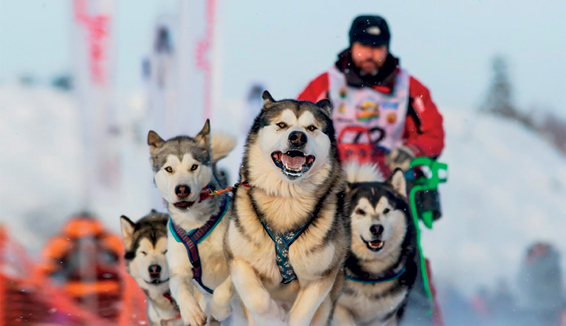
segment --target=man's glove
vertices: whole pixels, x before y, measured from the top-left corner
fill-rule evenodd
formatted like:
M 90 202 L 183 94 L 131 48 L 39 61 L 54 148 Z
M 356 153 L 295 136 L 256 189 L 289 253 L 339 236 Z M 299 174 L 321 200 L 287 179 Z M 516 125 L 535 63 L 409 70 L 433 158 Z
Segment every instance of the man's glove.
M 407 146 L 400 146 L 392 149 L 390 153 L 385 157 L 385 162 L 390 168 L 392 170 L 399 168 L 405 171 L 409 170 L 410 166 L 410 162 L 416 157 L 415 153 Z

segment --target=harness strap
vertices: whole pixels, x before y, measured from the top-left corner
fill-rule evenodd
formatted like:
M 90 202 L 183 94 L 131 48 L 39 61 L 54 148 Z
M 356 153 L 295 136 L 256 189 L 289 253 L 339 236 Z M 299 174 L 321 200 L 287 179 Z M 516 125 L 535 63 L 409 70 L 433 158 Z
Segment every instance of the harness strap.
M 227 196 L 223 196 L 221 205 L 218 213 L 214 215 L 202 226 L 200 228 L 194 229 L 187 233 L 183 228 L 175 224 L 171 218 L 170 219 L 169 227 L 172 234 L 176 241 L 183 244 L 186 248 L 189 259 L 193 267 L 193 279 L 206 291 L 212 295 L 213 290 L 204 285 L 202 281 L 202 268 L 197 245 L 209 235 L 223 218 L 226 213 L 229 206 L 229 200 Z
M 220 195 L 231 191 L 241 185 L 249 188 L 253 187 L 246 181 L 241 181 L 243 182 L 237 183 L 233 186 L 230 186 L 224 189 L 221 189 L 213 191 L 208 186 L 203 189 L 199 195 L 200 197 L 200 202 L 213 198 L 213 196 Z
M 164 294 L 163 292 L 163 297 L 164 297 L 169 300 L 172 305 L 173 305 L 175 309 L 178 309 L 178 306 L 176 302 L 171 295 L 171 293 L 169 292 L 165 292 Z
M 287 284 L 296 279 L 298 279 L 289 260 L 289 247 L 311 223 L 313 219 L 311 218 L 308 223 L 297 230 L 284 233 L 276 233 L 271 230 L 263 220 L 261 222 L 264 228 L 275 244 L 276 256 L 276 260 L 282 279 L 282 284 Z
M 275 245 L 276 263 L 282 277 L 282 284 L 287 284 L 297 279 L 297 277 L 291 264 L 289 258 L 289 247 L 312 223 L 318 215 L 323 205 L 324 201 L 331 191 L 331 187 L 329 187 L 318 202 L 313 211 L 309 214 L 310 216 L 308 222 L 297 230 L 284 233 L 279 233 L 273 232 L 269 226 L 264 221 L 263 215 L 260 211 L 252 196 L 250 194 L 250 199 L 255 212 L 259 219 L 265 230 L 273 241 Z
M 381 283 L 395 280 L 405 273 L 407 267 L 403 266 L 403 268 L 398 271 L 392 270 L 390 270 L 382 275 L 381 277 L 375 278 L 371 278 L 362 276 L 352 275 L 346 275 L 346 279 L 361 283 L 372 284 Z

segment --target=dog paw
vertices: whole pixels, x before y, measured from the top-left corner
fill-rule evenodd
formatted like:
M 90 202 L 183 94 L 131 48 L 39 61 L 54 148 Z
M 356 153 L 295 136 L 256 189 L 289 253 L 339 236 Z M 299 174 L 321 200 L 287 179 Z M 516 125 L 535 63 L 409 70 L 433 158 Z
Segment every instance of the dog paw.
M 282 326 L 287 325 L 286 311 L 281 307 L 273 300 L 271 298 L 268 310 L 264 313 L 254 316 L 254 319 L 257 323 L 259 325 Z
M 191 307 L 187 309 L 181 309 L 181 316 L 184 322 L 188 326 L 202 326 L 206 325 L 207 321 L 207 317 L 198 304 L 196 304 Z
M 213 300 L 210 305 L 210 310 L 211 314 L 216 320 L 221 321 L 222 321 L 229 317 L 232 312 L 232 309 L 230 304 L 226 305 L 219 305 Z

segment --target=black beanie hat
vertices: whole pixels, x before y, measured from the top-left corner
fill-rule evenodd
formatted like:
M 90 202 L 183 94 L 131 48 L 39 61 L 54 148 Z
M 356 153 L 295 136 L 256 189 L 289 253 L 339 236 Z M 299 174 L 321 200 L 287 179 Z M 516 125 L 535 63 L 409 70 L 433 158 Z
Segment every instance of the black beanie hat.
M 355 42 L 359 42 L 366 45 L 375 46 L 385 45 L 389 46 L 391 35 L 387 23 L 381 16 L 362 15 L 355 18 L 351 26 L 349 34 L 350 46 Z

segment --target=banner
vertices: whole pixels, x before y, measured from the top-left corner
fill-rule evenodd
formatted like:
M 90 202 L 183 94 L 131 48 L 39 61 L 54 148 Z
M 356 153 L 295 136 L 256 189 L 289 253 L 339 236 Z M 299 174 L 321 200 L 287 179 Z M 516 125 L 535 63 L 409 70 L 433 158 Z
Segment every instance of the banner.
M 113 82 L 111 73 L 113 69 L 112 32 L 112 27 L 114 8 L 113 0 L 73 0 L 75 26 L 74 31 L 74 46 L 76 66 L 77 93 L 85 153 L 84 208 L 91 210 L 96 203 L 104 203 L 108 200 L 116 200 L 119 189 L 120 179 L 119 145 L 117 117 L 113 99 Z

